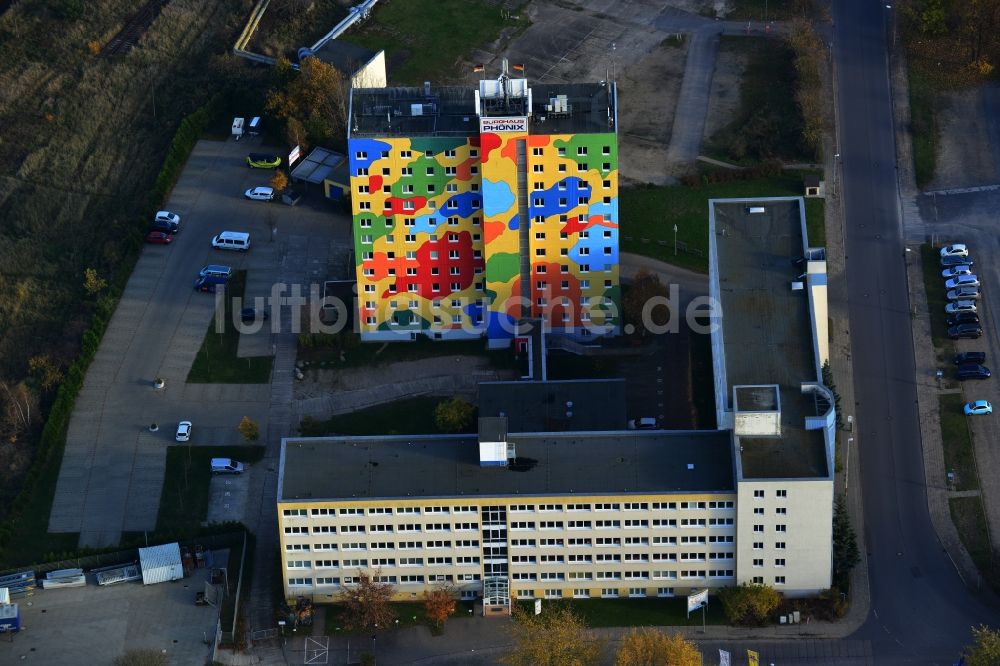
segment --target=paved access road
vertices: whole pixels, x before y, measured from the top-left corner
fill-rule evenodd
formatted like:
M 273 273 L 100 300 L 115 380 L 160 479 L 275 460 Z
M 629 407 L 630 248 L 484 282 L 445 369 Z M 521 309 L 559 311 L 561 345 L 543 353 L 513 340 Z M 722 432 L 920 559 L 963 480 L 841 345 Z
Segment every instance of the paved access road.
M 871 640 L 876 663 L 923 663 L 952 664 L 970 636 L 969 627 L 982 622 L 996 624 L 1000 616 L 967 591 L 937 539 L 928 516 L 916 402 L 912 337 L 904 267 L 886 50 L 886 4 L 867 0 L 837 0 L 834 4 L 834 50 L 838 75 L 844 209 L 851 330 L 857 406 L 843 405 L 847 414 L 853 412 L 858 426 L 854 441 L 860 446 L 871 593 L 871 616 L 853 638 Z

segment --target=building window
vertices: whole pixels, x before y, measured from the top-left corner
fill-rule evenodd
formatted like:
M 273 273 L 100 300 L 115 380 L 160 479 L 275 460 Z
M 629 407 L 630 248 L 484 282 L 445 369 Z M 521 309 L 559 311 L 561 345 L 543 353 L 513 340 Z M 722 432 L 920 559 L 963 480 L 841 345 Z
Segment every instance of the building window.
M 787 531 L 787 526 L 783 524 L 779 524 L 775 526 L 775 531 L 779 533 L 786 533 Z
M 786 581 L 786 580 L 785 576 L 775 576 L 775 585 L 784 585 Z
M 755 507 L 753 511 L 755 516 L 756 515 L 764 515 L 765 511 L 763 507 Z
M 758 533 L 763 533 L 764 531 L 764 525 L 760 524 L 755 524 L 753 527 L 753 532 Z
M 775 491 L 776 497 L 781 498 L 787 498 L 787 490 L 783 489 L 780 489 Z
M 775 545 L 775 549 L 778 550 L 783 550 L 787 547 L 785 542 L 776 542 Z
M 764 497 L 764 490 L 754 490 L 753 495 L 754 499 L 763 499 Z

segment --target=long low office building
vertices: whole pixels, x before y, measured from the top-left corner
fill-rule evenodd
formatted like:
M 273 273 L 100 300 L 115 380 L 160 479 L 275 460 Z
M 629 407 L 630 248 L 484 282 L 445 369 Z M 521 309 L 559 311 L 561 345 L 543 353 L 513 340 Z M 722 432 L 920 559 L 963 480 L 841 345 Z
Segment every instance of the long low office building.
M 767 583 L 790 597 L 813 594 L 831 586 L 834 412 L 831 392 L 822 385 L 821 366 L 827 355 L 825 254 L 808 244 L 801 198 L 710 202 L 711 294 L 723 311 L 712 332 L 717 431 L 622 431 L 623 387 L 613 382 L 535 382 L 530 389 L 491 383 L 481 394 L 479 435 L 288 438 L 282 443 L 277 504 L 285 592 L 288 597 L 308 596 L 317 602 L 330 602 L 363 571 L 393 584 L 397 599 L 412 599 L 437 586 L 449 585 L 464 598 L 482 598 L 484 612 L 506 612 L 512 599 L 670 596 L 746 582 Z M 560 432 L 509 432 L 510 427 Z

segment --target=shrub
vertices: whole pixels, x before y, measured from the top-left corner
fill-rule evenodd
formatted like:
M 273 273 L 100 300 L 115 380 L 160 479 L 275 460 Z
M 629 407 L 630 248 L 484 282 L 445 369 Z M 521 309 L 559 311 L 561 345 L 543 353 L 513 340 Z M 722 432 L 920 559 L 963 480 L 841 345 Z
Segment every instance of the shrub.
M 456 397 L 439 403 L 435 409 L 435 423 L 442 432 L 462 432 L 470 426 L 475 412 L 475 407 L 460 398 Z
M 731 624 L 741 626 L 766 626 L 770 619 L 771 614 L 777 609 L 781 601 L 780 595 L 774 588 L 761 584 L 749 584 L 745 583 L 738 586 L 722 588 L 719 593 L 719 597 L 724 609 L 727 619 Z

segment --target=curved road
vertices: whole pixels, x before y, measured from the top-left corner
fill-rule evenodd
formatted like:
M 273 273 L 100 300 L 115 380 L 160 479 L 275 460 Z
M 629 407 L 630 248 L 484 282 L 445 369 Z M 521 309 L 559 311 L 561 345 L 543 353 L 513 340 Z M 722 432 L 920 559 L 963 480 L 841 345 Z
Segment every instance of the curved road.
M 961 647 L 970 641 L 970 626 L 982 623 L 996 624 L 1000 615 L 967 591 L 937 539 L 929 519 L 917 412 L 913 354 L 898 197 L 895 149 L 886 55 L 886 3 L 872 0 L 834 0 L 834 50 L 838 72 L 846 259 L 855 380 L 857 439 L 860 448 L 867 546 L 871 587 L 871 615 L 853 638 L 871 640 L 876 664 L 899 663 L 954 664 Z

